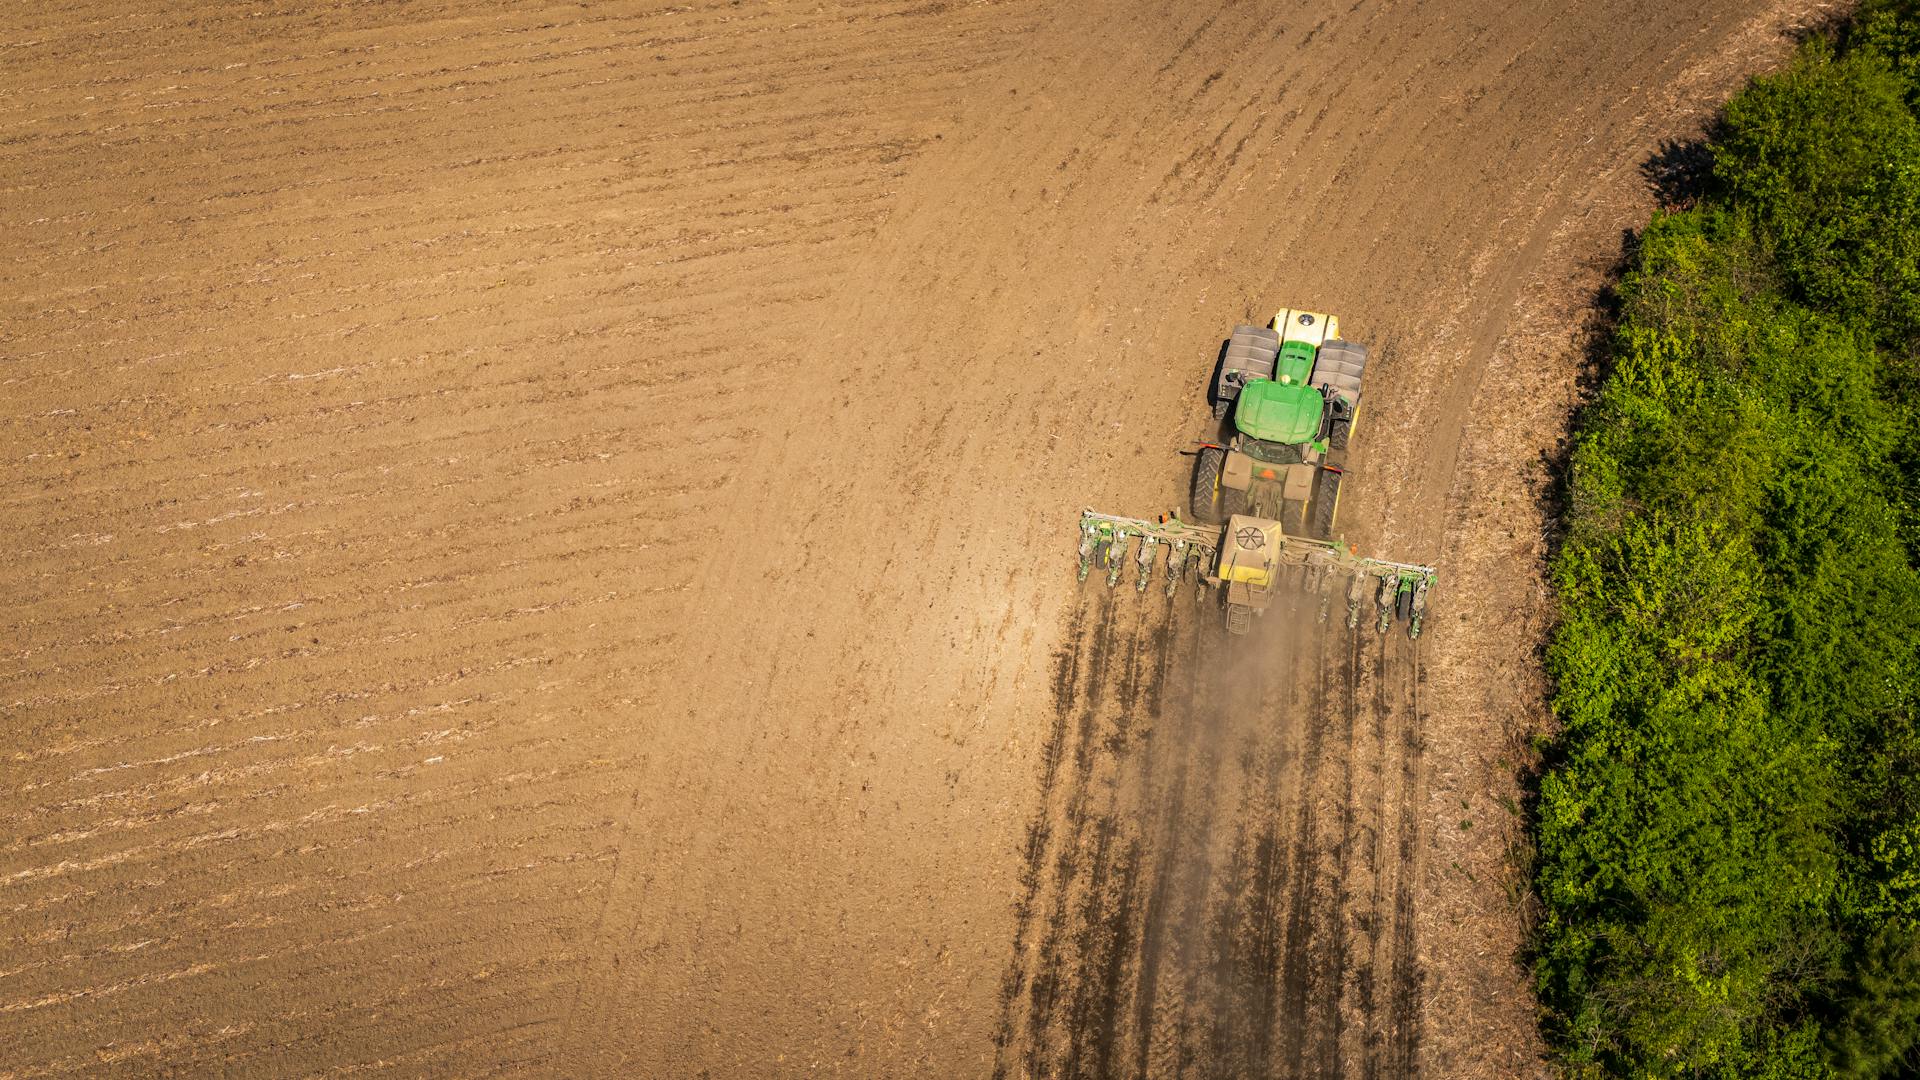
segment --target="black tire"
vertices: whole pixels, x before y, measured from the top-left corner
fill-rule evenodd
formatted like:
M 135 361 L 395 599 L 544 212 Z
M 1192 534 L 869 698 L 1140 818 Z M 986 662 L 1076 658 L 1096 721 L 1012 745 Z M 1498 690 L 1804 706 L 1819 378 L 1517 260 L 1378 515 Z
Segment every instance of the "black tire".
M 1250 607 L 1231 603 L 1227 608 L 1227 630 L 1230 635 L 1244 635 L 1250 633 L 1252 622 L 1252 611 Z
M 1335 471 L 1323 469 L 1316 475 L 1310 522 L 1310 536 L 1316 539 L 1329 540 L 1334 539 L 1342 474 Z
M 1243 515 L 1247 513 L 1248 495 L 1246 491 L 1221 486 L 1219 503 L 1222 522 L 1235 515 Z
M 1353 413 L 1335 420 L 1329 425 L 1328 442 L 1329 450 L 1345 450 L 1349 443 L 1354 425 L 1357 421 L 1357 407 Z
M 1196 523 L 1210 525 L 1220 524 L 1224 519 L 1221 514 L 1223 489 L 1220 480 L 1225 461 L 1225 451 L 1218 447 L 1203 447 L 1197 455 L 1190 500 L 1191 513 Z
M 1297 537 L 1305 535 L 1307 526 L 1307 503 L 1297 500 L 1283 500 L 1278 520 L 1282 530 L 1286 535 Z

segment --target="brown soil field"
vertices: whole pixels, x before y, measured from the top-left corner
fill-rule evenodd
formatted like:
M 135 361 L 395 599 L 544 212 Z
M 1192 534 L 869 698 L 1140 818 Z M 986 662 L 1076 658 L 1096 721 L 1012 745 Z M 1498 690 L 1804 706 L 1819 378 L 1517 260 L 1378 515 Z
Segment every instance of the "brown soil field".
M 1324 0 L 688 0 L 673 4 L 54 2 L 0 10 L 0 726 L 0 1080 L 78 1076 L 1534 1076 L 1545 1072 L 1520 959 L 1524 887 L 1511 864 L 1516 750 L 1540 724 L 1545 490 L 1592 334 L 1592 296 L 1651 197 L 1640 163 L 1785 51 L 1807 4 Z M 1415 643 L 1277 608 L 1250 637 L 1228 639 L 1213 607 L 1073 581 L 1078 510 L 1152 515 L 1179 502 L 1215 348 L 1231 326 L 1293 303 L 1332 311 L 1375 351 L 1342 514 L 1363 550 L 1441 567 L 1430 632 Z

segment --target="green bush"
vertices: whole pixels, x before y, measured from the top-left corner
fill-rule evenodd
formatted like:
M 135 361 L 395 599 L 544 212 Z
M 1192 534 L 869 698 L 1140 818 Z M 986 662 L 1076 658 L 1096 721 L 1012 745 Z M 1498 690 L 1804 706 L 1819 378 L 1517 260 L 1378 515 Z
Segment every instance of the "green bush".
M 1572 1074 L 1682 1077 L 1912 1076 L 1920 1062 L 1920 669 L 1919 474 L 1920 200 L 1920 2 L 1868 3 L 1838 40 L 1811 42 L 1788 72 L 1756 82 L 1732 102 L 1714 146 L 1713 190 L 1695 209 L 1651 221 L 1619 286 L 1621 313 L 1601 391 L 1583 415 L 1572 458 L 1566 539 L 1552 570 L 1562 614 L 1548 656 L 1562 730 L 1539 782 L 1535 887 L 1544 905 L 1535 956 L 1546 1030 Z
M 1826 1037 L 1828 1056 L 1837 1074 L 1848 1077 L 1878 1077 L 1898 1070 L 1920 1044 L 1920 936 L 1895 924 L 1884 927 L 1864 943 L 1839 1001 L 1840 1007 Z
M 1920 326 L 1920 135 L 1920 125 L 1906 100 L 1913 87 L 1878 52 L 1864 51 L 1837 56 L 1818 38 L 1786 74 L 1760 81 L 1730 103 L 1726 113 L 1726 132 L 1715 147 L 1715 177 L 1723 187 L 1726 203 L 1751 216 L 1775 250 L 1776 262 L 1792 283 L 1797 297 L 1821 310 L 1861 320 L 1895 340 L 1911 339 Z

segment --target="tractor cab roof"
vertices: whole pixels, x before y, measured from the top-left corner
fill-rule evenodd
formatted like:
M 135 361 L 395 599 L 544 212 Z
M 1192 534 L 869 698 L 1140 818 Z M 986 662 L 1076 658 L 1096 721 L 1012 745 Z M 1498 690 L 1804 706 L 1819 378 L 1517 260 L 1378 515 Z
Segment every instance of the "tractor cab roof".
M 1240 394 L 1235 411 L 1235 426 L 1242 433 L 1252 438 L 1275 443 L 1296 444 L 1311 441 L 1319 432 L 1325 401 L 1317 389 L 1298 383 L 1259 379 L 1246 382 Z

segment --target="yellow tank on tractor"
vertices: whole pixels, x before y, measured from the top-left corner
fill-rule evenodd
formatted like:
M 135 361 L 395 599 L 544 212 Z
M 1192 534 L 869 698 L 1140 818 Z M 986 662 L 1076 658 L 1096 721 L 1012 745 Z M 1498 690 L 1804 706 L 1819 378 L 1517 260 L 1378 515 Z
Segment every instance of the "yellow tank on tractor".
M 1372 594 L 1380 632 L 1403 620 L 1417 639 L 1436 574 L 1432 567 L 1362 557 L 1334 536 L 1347 445 L 1358 415 L 1367 349 L 1339 337 L 1339 319 L 1323 313 L 1284 308 L 1267 327 L 1238 326 L 1223 348 L 1211 395 L 1217 420 L 1232 415 L 1233 432 L 1226 441 L 1203 443 L 1197 455 L 1187 522 L 1175 514 L 1153 521 L 1082 512 L 1079 575 L 1083 582 L 1097 565 L 1106 569 L 1109 586 L 1117 584 L 1128 560 L 1137 565 L 1136 588 L 1146 591 L 1165 545 L 1166 592 L 1171 598 L 1186 579 L 1223 593 L 1229 631 L 1243 634 L 1288 580 L 1319 597 L 1319 617 L 1325 620 L 1338 582 L 1345 580 L 1349 627 L 1358 626 L 1362 606 Z

